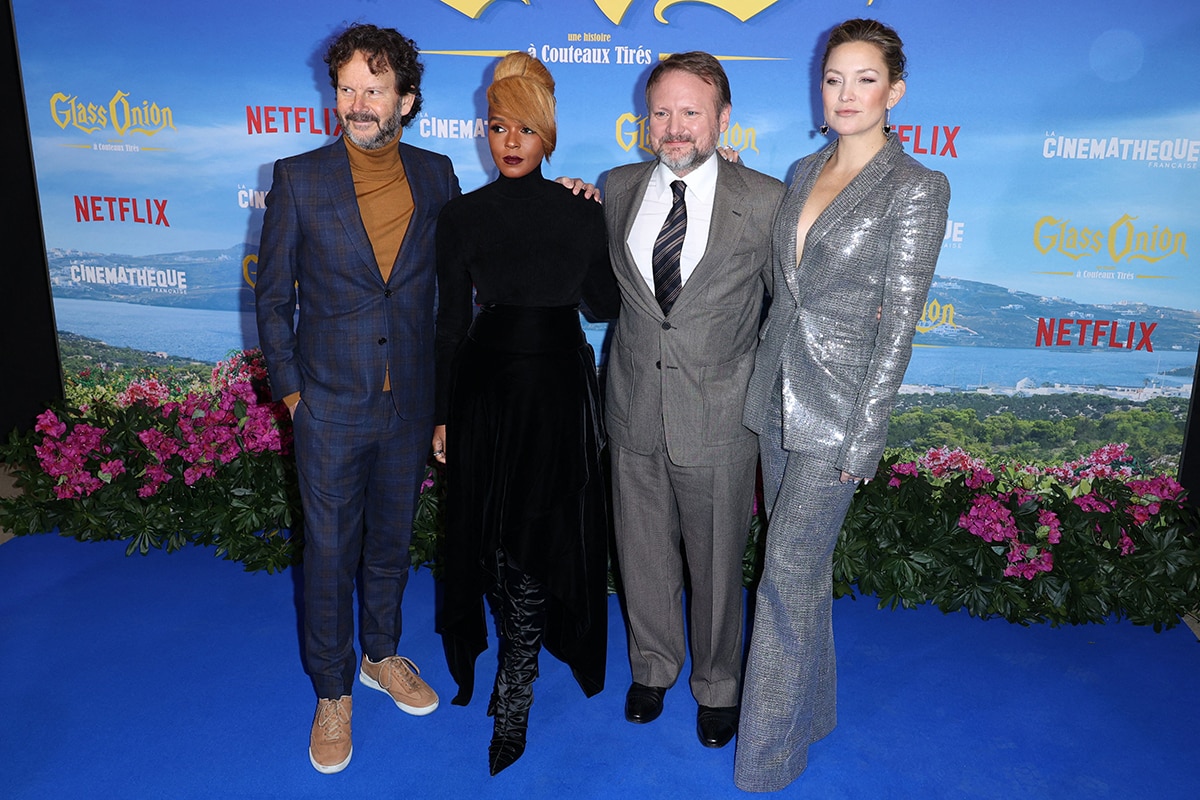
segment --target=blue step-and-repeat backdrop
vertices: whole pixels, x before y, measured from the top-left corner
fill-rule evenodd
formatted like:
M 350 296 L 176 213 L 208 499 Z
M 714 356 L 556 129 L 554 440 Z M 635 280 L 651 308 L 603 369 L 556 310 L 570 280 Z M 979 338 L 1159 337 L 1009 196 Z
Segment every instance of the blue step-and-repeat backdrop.
M 407 0 L 403 2 L 144 2 L 122 3 L 13 1 L 58 328 L 117 345 L 211 362 L 256 342 L 252 310 L 258 241 L 273 160 L 328 143 L 338 132 L 323 54 L 331 36 L 354 20 L 395 27 L 416 41 L 425 55 L 424 108 L 403 139 L 450 156 L 465 190 L 478 187 L 494 174 L 484 139 L 485 89 L 498 56 L 524 49 L 547 63 L 559 85 L 559 147 L 547 172 L 599 182 L 611 166 L 647 158 L 643 85 L 653 64 L 666 53 L 700 48 L 721 57 L 734 89 L 732 119 L 725 140 L 747 164 L 785 180 L 796 161 L 823 145 L 815 76 L 826 31 L 846 17 L 877 16 L 901 32 L 909 58 L 908 93 L 891 117 L 909 153 L 948 175 L 954 192 L 937 274 L 904 391 L 1068 392 L 1078 388 L 1136 399 L 1189 394 L 1200 335 L 1200 281 L 1189 259 L 1200 218 L 1197 190 L 1200 160 L 1200 5 L 1172 0 L 1084 0 L 985 2 L 954 0 Z M 588 334 L 599 344 L 605 330 L 593 325 Z

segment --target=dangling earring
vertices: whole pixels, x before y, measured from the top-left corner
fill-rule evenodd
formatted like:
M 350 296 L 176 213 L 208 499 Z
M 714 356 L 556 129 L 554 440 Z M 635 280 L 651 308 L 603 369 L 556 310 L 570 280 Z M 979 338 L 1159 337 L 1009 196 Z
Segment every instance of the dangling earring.
M 827 135 L 829 131 L 829 127 L 827 123 L 823 122 L 819 129 L 820 134 L 824 136 Z
M 885 122 L 883 126 L 883 131 L 885 135 L 890 134 L 891 130 L 890 121 L 890 107 L 887 107 L 885 111 Z

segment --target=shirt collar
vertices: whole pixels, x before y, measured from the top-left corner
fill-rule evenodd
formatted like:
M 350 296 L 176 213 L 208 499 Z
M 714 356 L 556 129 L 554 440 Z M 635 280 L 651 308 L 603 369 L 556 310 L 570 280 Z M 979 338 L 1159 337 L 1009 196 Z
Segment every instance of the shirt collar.
M 686 183 L 688 191 L 694 193 L 698 196 L 710 198 L 714 196 L 717 177 L 719 168 L 717 162 L 720 156 L 716 152 L 700 166 L 682 178 L 679 177 L 660 161 L 654 170 L 653 179 L 660 194 L 669 197 L 671 193 L 670 184 L 676 180 L 682 180 Z

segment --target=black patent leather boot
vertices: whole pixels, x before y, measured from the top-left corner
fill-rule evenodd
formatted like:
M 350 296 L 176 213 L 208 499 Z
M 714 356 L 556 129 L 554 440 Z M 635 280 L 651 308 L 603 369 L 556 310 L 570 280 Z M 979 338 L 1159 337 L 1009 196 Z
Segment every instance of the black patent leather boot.
M 546 617 L 544 588 L 534 579 L 507 565 L 503 573 L 504 583 L 502 587 L 502 621 L 505 639 L 494 692 L 495 700 L 493 737 L 489 746 L 489 767 L 491 775 L 495 775 L 519 759 L 525 749 L 529 713 L 533 699 L 533 683 L 538 674 L 538 659 Z

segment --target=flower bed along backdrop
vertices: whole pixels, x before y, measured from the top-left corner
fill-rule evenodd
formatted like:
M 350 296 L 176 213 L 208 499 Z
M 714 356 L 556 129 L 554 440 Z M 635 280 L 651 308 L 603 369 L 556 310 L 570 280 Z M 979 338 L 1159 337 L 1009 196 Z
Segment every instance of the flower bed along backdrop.
M 1083 623 L 1122 617 L 1157 628 L 1174 626 L 1182 614 L 1200 607 L 1200 519 L 1172 477 L 1136 470 L 1125 445 L 1105 446 L 1085 458 L 1052 467 L 990 463 L 960 450 L 932 449 L 912 460 L 889 454 L 876 477 L 857 491 L 834 554 L 835 595 L 876 595 L 881 605 L 895 607 L 932 603 L 947 612 L 963 609 L 974 615 L 1018 622 Z M 247 570 L 280 570 L 296 562 L 302 549 L 299 501 L 290 446 L 291 422 L 282 404 L 270 402 L 260 352 L 234 353 L 204 377 L 172 370 L 164 378 L 144 368 L 116 374 L 100 365 L 68 375 L 68 402 L 42 414 L 34 431 L 12 437 L 0 452 L 24 493 L 0 503 L 0 524 L 19 535 L 55 532 L 82 540 L 128 539 L 128 553 L 178 549 L 188 543 L 213 546 L 217 555 L 242 562 Z M 436 569 L 445 493 L 441 472 L 431 466 L 421 490 L 411 546 L 414 565 Z M 744 573 L 747 586 L 755 583 L 766 525 L 757 505 L 751 515 Z
M 1158 629 L 1175 625 L 1182 614 L 1200 608 L 1200 540 L 1197 511 L 1185 501 L 1180 485 L 1169 476 L 1138 474 L 1121 443 L 1099 449 L 1086 458 L 1053 467 L 987 463 L 959 450 L 933 449 L 914 460 L 885 459 L 875 480 L 858 490 L 834 555 L 835 593 L 877 595 L 881 605 L 910 607 L 929 602 L 947 612 L 963 609 L 979 617 L 1001 617 L 1012 622 L 1086 623 L 1120 616 Z

